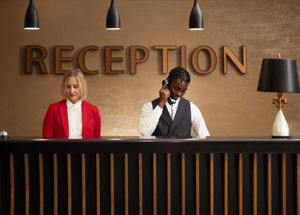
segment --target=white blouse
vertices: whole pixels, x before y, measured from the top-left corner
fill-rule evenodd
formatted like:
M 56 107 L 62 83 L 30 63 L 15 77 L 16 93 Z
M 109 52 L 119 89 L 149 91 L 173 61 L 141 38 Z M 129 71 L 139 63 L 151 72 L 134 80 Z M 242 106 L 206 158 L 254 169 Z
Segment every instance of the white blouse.
M 77 137 L 82 136 L 82 108 L 81 106 L 82 102 L 80 99 L 77 103 L 73 104 L 68 98 L 67 101 L 68 118 L 69 128 L 69 137 Z

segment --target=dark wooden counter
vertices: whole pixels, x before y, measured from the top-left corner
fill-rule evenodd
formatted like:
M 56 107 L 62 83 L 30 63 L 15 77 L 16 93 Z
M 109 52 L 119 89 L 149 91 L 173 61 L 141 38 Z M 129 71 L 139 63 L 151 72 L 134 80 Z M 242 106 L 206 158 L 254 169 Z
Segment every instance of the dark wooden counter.
M 150 139 L 139 137 L 103 137 L 100 139 L 55 139 L 29 138 L 19 137 L 17 138 L 11 138 L 7 140 L 0 140 L 0 152 L 3 153 L 54 153 L 280 153 L 300 153 L 300 139 L 289 138 L 283 139 L 278 138 L 274 139 L 270 138 L 215 138 L 199 139 L 195 138 L 179 139 L 160 138 L 156 139 Z
M 38 214 L 42 215 L 73 214 L 145 214 L 160 214 L 164 215 L 169 214 L 203 214 L 207 215 L 218 214 L 240 215 L 273 214 L 300 214 L 300 139 L 296 138 L 281 139 L 261 138 L 217 138 L 211 137 L 207 139 L 148 139 L 136 137 L 103 137 L 99 139 L 50 139 L 13 137 L 8 140 L 0 140 L 0 193 L 0 214 Z

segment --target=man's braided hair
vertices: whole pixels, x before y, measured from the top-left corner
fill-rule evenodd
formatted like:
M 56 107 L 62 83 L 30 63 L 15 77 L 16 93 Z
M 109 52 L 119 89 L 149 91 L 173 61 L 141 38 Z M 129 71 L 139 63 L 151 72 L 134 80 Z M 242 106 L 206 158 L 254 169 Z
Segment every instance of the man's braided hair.
M 187 83 L 191 82 L 190 81 L 190 76 L 188 72 L 183 68 L 179 67 L 175 67 L 177 68 L 172 69 L 169 74 L 168 78 L 169 82 L 169 84 L 176 80 L 177 80 L 177 78 L 181 79 L 181 83 L 183 81 Z

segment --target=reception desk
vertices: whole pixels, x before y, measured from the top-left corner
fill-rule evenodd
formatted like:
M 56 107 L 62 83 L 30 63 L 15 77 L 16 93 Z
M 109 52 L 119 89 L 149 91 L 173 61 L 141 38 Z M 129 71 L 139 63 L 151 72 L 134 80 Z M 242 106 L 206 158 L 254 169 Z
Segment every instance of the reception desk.
M 0 140 L 0 212 L 4 215 L 72 215 L 97 215 L 101 214 L 106 215 L 180 215 L 218 215 L 254 215 L 259 214 L 276 215 L 295 214 L 300 215 L 300 139 L 242 138 L 174 139 L 151 139 L 135 137 L 103 137 L 99 139 L 60 139 L 16 138 L 12 137 L 8 140 Z

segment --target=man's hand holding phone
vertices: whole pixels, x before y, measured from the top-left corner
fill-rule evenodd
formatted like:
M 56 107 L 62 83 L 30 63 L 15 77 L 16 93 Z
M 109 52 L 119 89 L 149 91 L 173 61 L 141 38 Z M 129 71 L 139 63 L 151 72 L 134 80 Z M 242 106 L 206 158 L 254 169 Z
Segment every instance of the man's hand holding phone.
M 165 81 L 162 87 L 159 92 L 159 101 L 158 106 L 162 108 L 162 110 L 164 106 L 167 101 L 169 96 L 170 96 L 170 92 L 168 88 L 167 87 L 168 83 L 169 82 Z

